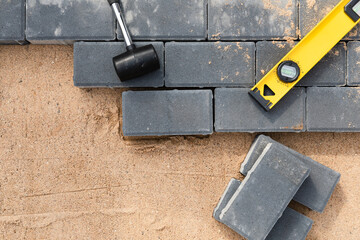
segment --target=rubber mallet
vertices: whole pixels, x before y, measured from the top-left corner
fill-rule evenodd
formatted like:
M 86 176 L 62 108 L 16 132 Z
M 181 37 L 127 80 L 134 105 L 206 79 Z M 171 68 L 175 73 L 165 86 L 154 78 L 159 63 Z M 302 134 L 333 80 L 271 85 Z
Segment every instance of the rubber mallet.
M 157 54 L 152 44 L 137 48 L 134 43 L 133 43 L 128 30 L 123 16 L 121 12 L 120 7 L 119 0 L 107 0 L 112 8 L 119 23 L 124 39 L 126 46 L 127 51 L 126 52 L 115 57 L 113 59 L 114 66 L 118 76 L 122 82 L 138 77 L 142 76 L 149 73 L 159 69 L 160 68 L 159 59 Z

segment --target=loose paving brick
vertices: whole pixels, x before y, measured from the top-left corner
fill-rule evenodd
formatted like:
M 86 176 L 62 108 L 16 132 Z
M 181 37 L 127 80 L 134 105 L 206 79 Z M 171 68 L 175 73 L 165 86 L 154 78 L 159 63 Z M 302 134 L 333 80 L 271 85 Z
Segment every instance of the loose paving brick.
M 219 214 L 220 216 L 222 210 L 225 208 L 229 201 L 232 197 L 236 191 L 239 187 L 241 183 L 239 180 L 232 178 L 228 184 L 222 196 L 214 210 L 213 215 L 213 216 L 217 221 L 221 222 L 221 219 L 219 218 Z
M 0 44 L 23 44 L 25 41 L 25 0 L 19 0 L 15 1 L 0 1 Z
M 155 1 L 141 0 L 123 0 L 122 4 L 124 11 L 126 22 L 133 38 L 139 40 L 186 40 L 190 39 L 195 40 L 203 40 L 206 38 L 207 26 L 207 0 L 159 0 Z M 122 33 L 118 29 L 118 38 L 123 39 Z
M 347 84 L 351 86 L 360 86 L 360 71 L 359 67 L 360 61 L 360 42 L 355 41 L 353 42 L 348 42 L 347 63 L 347 76 L 348 76 L 347 80 Z
M 255 43 L 210 42 L 188 43 L 171 42 L 165 45 L 166 61 L 166 68 L 165 83 L 167 87 L 216 87 L 227 86 L 250 87 L 254 85 L 255 73 Z
M 145 45 L 152 44 L 157 52 L 160 62 L 160 69 L 156 71 L 132 80 L 130 81 L 121 82 L 115 70 L 112 59 L 116 56 L 126 51 L 125 44 L 122 42 L 78 42 L 74 44 L 74 86 L 85 88 L 104 87 L 116 88 L 127 87 L 160 87 L 164 86 L 164 47 L 162 42 L 154 42 L 150 43 L 138 42 L 135 44 L 140 47 Z
M 153 136 L 176 135 L 208 135 L 213 133 L 213 123 L 212 90 L 171 90 L 169 91 L 140 91 L 136 92 L 132 91 L 124 92 L 122 96 L 123 124 L 123 132 L 124 136 Z
M 219 215 L 219 219 L 225 224 L 241 235 L 250 240 L 254 239 L 265 239 L 283 213 L 289 203 L 305 179 L 308 177 L 310 170 L 296 158 L 281 150 L 269 143 L 244 180 Z
M 287 152 L 295 157 L 311 170 L 309 177 L 304 182 L 294 197 L 294 200 L 313 210 L 319 212 L 323 212 L 336 186 L 340 179 L 340 173 L 337 172 L 317 162 L 312 159 L 297 152 L 275 141 L 269 137 L 260 134 L 253 143 L 245 159 L 241 166 L 240 173 L 247 176 L 247 174 L 255 163 L 267 145 L 270 143 L 282 150 Z
M 83 1 L 79 0 L 67 1 L 63 0 L 53 1 L 49 1 L 27 0 L 26 19 L 26 37 L 31 43 L 42 44 L 55 44 L 72 43 L 77 40 L 115 40 L 116 38 L 115 29 L 116 31 L 115 19 L 113 16 L 111 8 L 107 0 L 91 0 Z
M 215 91 L 215 131 L 220 132 L 297 132 L 305 130 L 304 121 L 305 123 L 305 90 L 302 88 L 293 88 L 271 111 L 267 112 L 248 94 L 250 89 L 244 88 L 217 88 Z
M 299 0 L 299 22 L 300 38 L 302 38 L 308 33 L 339 3 L 339 0 L 316 1 L 314 0 L 311 1 L 307 0 Z M 356 39 L 360 39 L 360 29 L 358 24 L 354 29 L 343 38 L 347 40 Z
M 344 86 L 346 83 L 346 44 L 342 42 L 338 44 L 312 69 L 309 72 L 304 78 L 300 80 L 297 86 Z M 261 41 L 256 44 L 257 53 L 256 64 L 256 80 L 259 81 L 288 53 L 296 44 L 296 42 L 288 43 L 290 42 L 283 42 L 275 41 L 277 42 Z
M 307 89 L 307 127 L 308 131 L 319 132 L 360 132 L 360 89 L 356 88 L 346 87 L 342 88 L 338 87 L 328 87 L 318 88 L 315 87 Z
M 313 221 L 305 216 L 287 207 L 280 218 L 276 223 L 265 240 L 289 240 L 287 239 L 296 240 L 304 240 L 312 227 Z M 214 211 L 213 216 L 217 221 L 221 222 L 219 216 L 222 210 L 227 204 L 240 185 L 241 183 L 239 180 L 232 178 L 229 183 L 224 193 Z
M 286 208 L 283 214 L 277 222 L 274 227 L 266 238 L 266 240 L 305 240 L 312 226 L 313 222 L 311 219 L 295 211 L 290 208 Z
M 287 38 L 297 38 L 296 30 L 297 20 L 297 4 L 296 0 L 262 1 L 245 0 L 241 1 L 233 0 L 224 1 L 218 0 L 209 0 L 209 34 L 208 38 L 212 40 L 226 39 L 227 40 L 253 40 Z

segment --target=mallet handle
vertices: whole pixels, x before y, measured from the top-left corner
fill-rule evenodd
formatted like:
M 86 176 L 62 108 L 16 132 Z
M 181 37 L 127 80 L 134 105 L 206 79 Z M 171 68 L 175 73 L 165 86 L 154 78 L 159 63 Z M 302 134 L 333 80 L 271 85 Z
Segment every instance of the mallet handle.
M 121 12 L 120 6 L 118 2 L 114 0 L 108 0 L 108 1 L 111 6 L 119 24 L 125 41 L 126 46 L 129 47 L 133 46 L 133 43 L 128 29 L 125 23 L 125 21 L 122 13 Z

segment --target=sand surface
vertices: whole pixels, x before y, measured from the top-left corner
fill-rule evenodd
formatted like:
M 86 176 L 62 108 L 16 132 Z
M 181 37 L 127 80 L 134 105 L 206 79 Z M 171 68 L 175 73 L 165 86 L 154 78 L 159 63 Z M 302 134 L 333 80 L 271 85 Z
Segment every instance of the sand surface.
M 82 90 L 73 86 L 73 50 L 71 46 L 0 46 L 0 239 L 192 239 L 241 239 L 238 235 L 212 218 L 212 212 L 231 177 L 241 178 L 238 170 L 255 136 L 251 134 L 216 134 L 206 138 L 184 137 L 138 140 L 124 140 L 121 134 L 121 90 L 102 89 Z M 316 222 L 307 238 L 317 240 L 360 240 L 360 133 L 339 134 L 327 133 L 276 133 L 269 136 L 341 173 L 342 177 L 323 214 L 313 212 L 295 203 L 290 204 Z

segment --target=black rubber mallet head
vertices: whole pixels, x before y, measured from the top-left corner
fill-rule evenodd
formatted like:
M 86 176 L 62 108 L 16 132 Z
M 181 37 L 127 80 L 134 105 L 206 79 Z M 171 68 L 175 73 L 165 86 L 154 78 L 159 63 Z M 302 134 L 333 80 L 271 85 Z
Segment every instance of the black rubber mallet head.
M 157 54 L 152 44 L 137 48 L 133 43 L 123 17 L 120 9 L 119 0 L 108 0 L 108 1 L 114 12 L 119 23 L 124 39 L 126 46 L 127 52 L 119 55 L 113 58 L 113 61 L 116 72 L 122 82 L 138 77 L 142 76 L 149 73 L 159 69 L 160 68 L 159 59 Z

